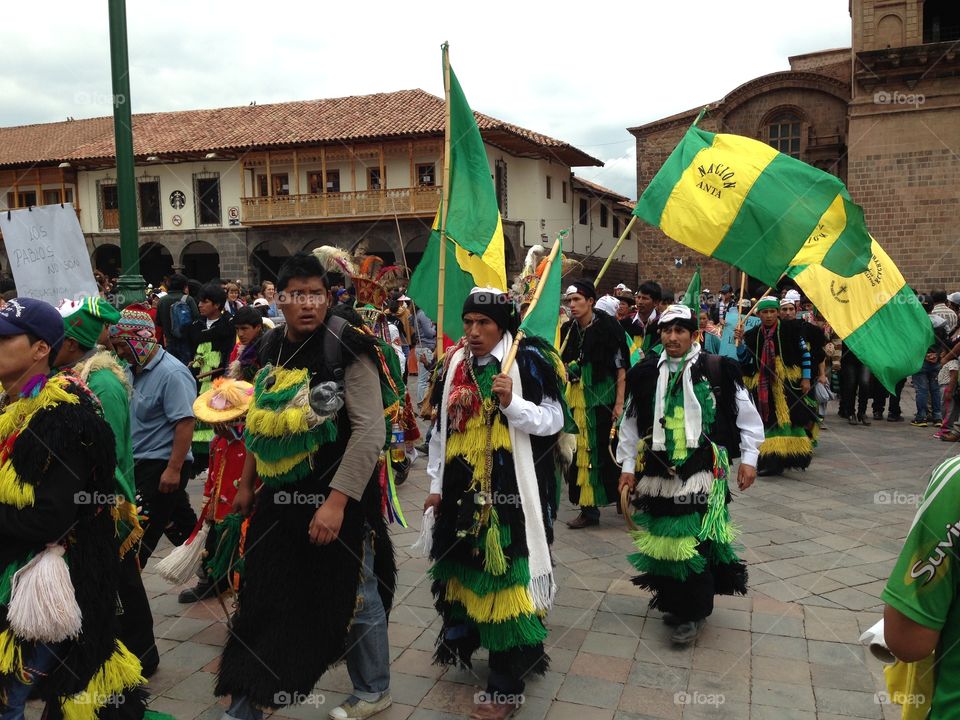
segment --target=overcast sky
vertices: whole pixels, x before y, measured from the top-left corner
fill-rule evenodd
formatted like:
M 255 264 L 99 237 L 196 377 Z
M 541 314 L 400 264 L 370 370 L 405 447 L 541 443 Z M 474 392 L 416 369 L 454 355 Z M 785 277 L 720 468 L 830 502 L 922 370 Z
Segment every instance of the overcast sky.
M 440 43 L 451 43 L 451 61 L 473 109 L 567 141 L 607 163 L 605 167 L 577 170 L 579 174 L 635 198 L 635 147 L 627 128 L 715 100 L 754 77 L 788 68 L 787 56 L 850 45 L 848 0 L 814 0 L 792 5 L 756 0 L 719 3 L 697 0 L 559 3 L 491 0 L 476 3 L 356 1 L 131 0 L 127 1 L 133 112 L 193 109 L 373 93 L 420 87 L 442 97 Z M 111 114 L 107 2 L 103 0 L 49 0 L 41 5 L 4 3 L 0 47 L 0 125 L 17 125 Z

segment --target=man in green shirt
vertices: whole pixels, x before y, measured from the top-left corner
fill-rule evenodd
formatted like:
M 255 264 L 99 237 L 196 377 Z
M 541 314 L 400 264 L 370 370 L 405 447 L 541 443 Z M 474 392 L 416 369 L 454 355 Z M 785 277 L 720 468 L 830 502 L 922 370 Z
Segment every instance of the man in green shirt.
M 949 459 L 935 469 L 895 567 L 881 596 L 886 605 L 884 616 L 884 637 L 889 649 L 903 662 L 914 662 L 925 658 L 935 651 L 934 690 L 929 720 L 948 720 L 960 718 L 960 566 L 960 456 Z
M 117 463 L 115 475 L 115 503 L 121 559 L 121 575 L 118 591 L 124 611 L 121 617 L 120 638 L 129 649 L 140 658 L 145 677 L 151 675 L 160 661 L 154 639 L 152 615 L 142 581 L 136 552 L 143 532 L 139 525 L 136 508 L 137 502 L 130 424 L 129 398 L 132 389 L 125 371 L 117 357 L 99 344 L 108 326 L 116 323 L 121 317 L 119 311 L 99 296 L 64 302 L 58 308 L 64 320 L 64 341 L 54 363 L 57 369 L 71 369 L 87 386 L 100 402 L 105 420 L 114 434 Z

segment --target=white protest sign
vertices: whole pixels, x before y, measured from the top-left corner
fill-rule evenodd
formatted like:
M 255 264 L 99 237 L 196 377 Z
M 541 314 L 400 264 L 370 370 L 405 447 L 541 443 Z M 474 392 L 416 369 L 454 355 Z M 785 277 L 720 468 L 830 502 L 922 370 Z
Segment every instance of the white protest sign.
M 19 296 L 40 299 L 56 306 L 65 298 L 74 299 L 98 294 L 99 290 L 94 278 L 87 246 L 75 211 L 70 203 L 4 211 L 0 211 L 0 228 Z

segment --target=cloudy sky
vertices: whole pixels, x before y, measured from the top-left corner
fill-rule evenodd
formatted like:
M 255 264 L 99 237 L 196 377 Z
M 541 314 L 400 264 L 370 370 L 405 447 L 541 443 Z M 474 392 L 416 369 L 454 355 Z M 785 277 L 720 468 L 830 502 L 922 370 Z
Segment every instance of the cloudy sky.
M 440 43 L 450 41 L 452 62 L 472 108 L 570 142 L 606 162 L 606 166 L 577 172 L 634 198 L 636 193 L 634 144 L 625 129 L 717 99 L 753 77 L 788 68 L 787 56 L 851 44 L 847 0 L 812 0 L 793 6 L 756 0 L 721 3 L 696 0 L 564 3 L 491 0 L 481 3 L 348 1 L 127 0 L 133 112 L 193 109 L 372 93 L 418 87 L 442 96 Z M 30 2 L 4 6 L 0 58 L 0 125 L 18 125 L 111 114 L 107 3 L 103 0 L 52 0 L 43 4 L 42 18 Z

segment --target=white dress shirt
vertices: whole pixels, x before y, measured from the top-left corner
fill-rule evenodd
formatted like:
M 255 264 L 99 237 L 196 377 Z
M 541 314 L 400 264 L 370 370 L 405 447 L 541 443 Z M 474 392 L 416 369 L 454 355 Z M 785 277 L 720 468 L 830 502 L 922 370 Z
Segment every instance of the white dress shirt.
M 562 429 L 564 421 L 561 405 L 558 399 L 544 397 L 539 405 L 525 399 L 516 392 L 521 389 L 514 386 L 514 391 L 509 405 L 501 409 L 509 424 L 514 430 L 536 436 L 547 436 L 555 434 Z M 429 454 L 427 473 L 431 481 L 431 494 L 440 494 L 442 489 L 442 481 L 445 458 L 441 458 L 441 441 L 439 428 L 435 426 L 429 444 Z M 509 333 L 505 333 L 502 339 L 489 354 L 475 359 L 481 367 L 494 359 L 501 363 L 509 351 L 513 340 Z
M 747 390 L 743 387 L 738 387 L 735 397 L 737 408 L 737 426 L 740 432 L 740 462 L 744 465 L 757 466 L 760 445 L 765 439 L 763 424 L 758 412 Z M 616 457 L 623 473 L 635 474 L 637 450 L 640 440 L 636 417 L 625 416 L 621 422 Z

